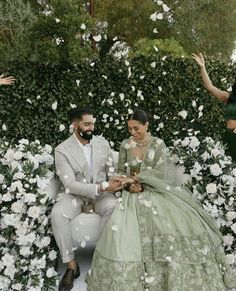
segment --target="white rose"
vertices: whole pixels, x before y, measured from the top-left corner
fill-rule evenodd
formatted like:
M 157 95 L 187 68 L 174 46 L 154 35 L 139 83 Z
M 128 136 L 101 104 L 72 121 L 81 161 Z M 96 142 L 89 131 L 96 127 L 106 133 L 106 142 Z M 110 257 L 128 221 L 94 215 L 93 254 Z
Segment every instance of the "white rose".
M 236 235 L 236 224 L 235 222 L 232 226 L 231 224 L 231 228 Z
M 29 193 L 25 193 L 24 196 L 24 202 L 27 203 L 32 203 L 36 202 L 36 196 L 33 194 Z
M 216 158 L 217 156 L 221 154 L 220 150 L 219 150 L 215 148 L 211 150 L 211 152 L 212 156 Z
M 189 138 L 185 138 L 182 142 L 182 146 L 186 147 L 187 145 L 188 147 L 190 140 L 189 142 Z
M 231 234 L 227 234 L 227 235 L 223 237 L 224 241 L 224 244 L 227 246 L 231 246 L 234 240 L 234 238 Z
M 3 226 L 15 226 L 16 222 L 16 218 L 14 214 L 4 214 L 3 216 L 2 223 L 3 221 Z
M 1 173 L 0 175 L 0 184 L 3 184 L 4 178 L 4 177 Z
M 186 110 L 183 110 L 179 112 L 178 115 L 179 116 L 183 118 L 183 119 L 187 119 L 186 118 L 188 114 Z
M 10 192 L 5 193 L 2 197 L 2 201 L 8 202 L 12 200 L 13 197 L 12 196 Z
M 207 193 L 212 194 L 216 193 L 217 192 L 217 188 L 215 183 L 211 183 L 207 185 L 206 188 Z
M 11 210 L 16 213 L 20 213 L 22 209 L 23 205 L 23 202 L 21 201 L 17 201 L 13 203 L 11 207 Z
M 57 257 L 57 252 L 53 250 L 51 251 L 50 251 L 48 256 L 51 261 L 52 259 L 52 261 L 56 259 Z
M 16 151 L 14 154 L 14 159 L 17 160 L 21 160 L 23 156 L 23 153 L 19 151 Z
M 12 289 L 16 290 L 20 290 L 18 291 L 22 290 L 23 285 L 19 283 L 15 283 L 17 284 L 12 285 Z
M 28 213 L 29 216 L 35 219 L 39 217 L 40 213 L 40 208 L 36 206 L 33 206 L 29 208 Z
M 232 211 L 229 211 L 229 213 L 228 211 L 226 215 L 229 220 L 232 220 L 236 218 L 236 212 Z
M 226 256 L 226 260 L 228 264 L 233 265 L 235 261 L 235 257 L 234 254 L 227 254 Z
M 7 253 L 7 254 L 4 255 L 1 259 L 2 262 L 4 266 L 8 267 L 12 267 L 14 265 L 15 261 L 15 260 L 14 256 Z
M 20 141 L 19 139 L 19 144 L 21 144 L 28 145 L 29 143 L 30 142 L 26 139 L 21 139 Z
M 46 275 L 49 279 L 50 278 L 57 275 L 57 273 L 54 268 L 53 269 L 52 267 L 48 269 L 46 273 Z
M 189 145 L 192 149 L 194 149 L 200 145 L 200 144 L 199 140 L 195 137 L 192 137 L 192 138 Z
M 221 168 L 218 164 L 214 163 L 216 164 L 211 165 L 210 168 L 211 174 L 214 176 L 218 176 L 222 174 L 223 172 Z
M 235 167 L 232 171 L 233 176 L 235 176 L 236 178 L 236 169 Z
M 28 257 L 32 252 L 31 253 L 30 247 L 26 246 L 21 248 L 20 249 L 20 254 L 25 257 Z
M 45 247 L 49 245 L 51 240 L 50 237 L 43 237 L 41 241 L 41 242 L 42 247 Z
M 13 177 L 14 180 L 20 180 L 24 178 L 25 176 L 26 175 L 22 172 L 18 172 L 14 174 Z

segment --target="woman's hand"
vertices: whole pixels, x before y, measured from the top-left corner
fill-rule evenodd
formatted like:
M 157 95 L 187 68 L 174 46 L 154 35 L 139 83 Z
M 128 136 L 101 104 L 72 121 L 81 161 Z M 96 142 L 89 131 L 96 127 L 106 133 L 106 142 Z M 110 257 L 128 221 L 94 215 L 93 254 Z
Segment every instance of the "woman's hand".
M 143 191 L 143 188 L 141 184 L 137 182 L 134 183 L 129 186 L 129 189 L 128 189 L 130 193 L 139 193 Z
M 13 76 L 7 77 L 4 78 L 4 75 L 1 75 L 0 78 L 0 85 L 10 85 L 14 83 L 15 79 Z
M 200 68 L 204 68 L 205 66 L 205 61 L 203 56 L 202 53 L 196 54 L 194 54 L 193 52 L 192 57 L 199 66 Z

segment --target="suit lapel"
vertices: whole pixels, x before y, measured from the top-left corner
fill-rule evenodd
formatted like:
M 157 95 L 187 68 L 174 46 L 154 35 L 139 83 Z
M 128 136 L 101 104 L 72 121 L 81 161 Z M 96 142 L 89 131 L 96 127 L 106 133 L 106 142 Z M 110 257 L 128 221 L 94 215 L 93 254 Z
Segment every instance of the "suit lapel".
M 96 141 L 94 137 L 91 142 L 92 142 L 92 158 L 93 174 L 93 181 L 95 184 L 97 177 L 97 175 L 101 165 L 100 164 L 101 160 L 100 158 L 102 151 L 101 146 L 98 141 L 97 139 Z
M 86 158 L 85 157 L 83 150 L 80 146 L 76 140 L 76 139 L 72 134 L 71 138 L 70 149 L 69 148 L 71 156 L 73 157 L 75 161 L 79 166 L 82 172 L 85 177 L 87 182 L 90 182 L 90 173 Z

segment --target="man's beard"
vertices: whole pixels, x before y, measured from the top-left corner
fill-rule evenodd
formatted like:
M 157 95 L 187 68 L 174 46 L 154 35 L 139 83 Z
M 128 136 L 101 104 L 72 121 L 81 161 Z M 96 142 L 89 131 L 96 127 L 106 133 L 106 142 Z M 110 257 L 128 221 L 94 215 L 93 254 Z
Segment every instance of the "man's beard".
M 87 140 L 91 140 L 93 136 L 93 131 L 89 130 L 85 131 L 82 131 L 82 130 L 78 128 L 77 131 L 77 132 L 83 139 Z M 88 133 L 89 132 L 91 133 Z

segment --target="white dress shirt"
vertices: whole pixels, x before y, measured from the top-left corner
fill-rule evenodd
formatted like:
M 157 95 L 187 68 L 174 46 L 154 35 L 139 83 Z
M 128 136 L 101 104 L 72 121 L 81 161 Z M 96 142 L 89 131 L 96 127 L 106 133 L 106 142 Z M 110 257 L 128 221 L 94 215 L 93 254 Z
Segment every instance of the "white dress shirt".
M 92 144 L 90 142 L 86 144 L 83 145 L 76 136 L 75 133 L 73 134 L 76 140 L 83 151 L 89 168 L 90 174 L 90 182 L 94 181 L 93 180 L 93 171 L 92 154 Z M 98 186 L 97 184 L 96 191 L 96 196 L 100 195 L 99 194 L 98 191 Z

